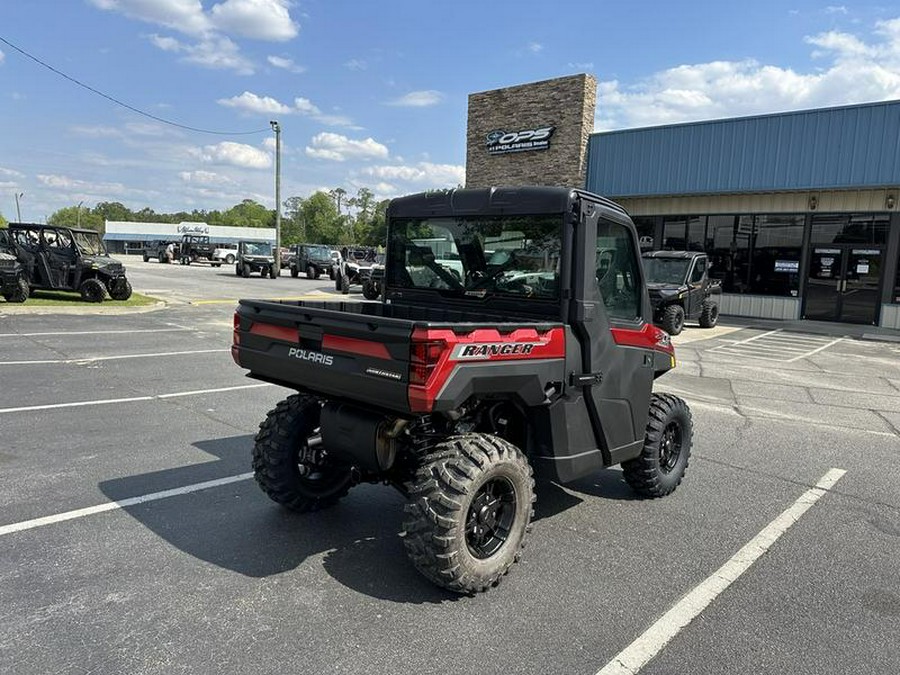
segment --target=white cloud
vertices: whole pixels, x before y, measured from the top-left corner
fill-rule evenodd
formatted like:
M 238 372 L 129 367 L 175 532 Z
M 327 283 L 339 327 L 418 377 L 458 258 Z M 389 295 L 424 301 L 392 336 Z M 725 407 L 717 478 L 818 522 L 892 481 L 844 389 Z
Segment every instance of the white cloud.
M 0 64 L 2 64 L 5 58 L 5 55 L 3 51 L 1 49 L 0 52 Z
M 543 45 L 540 43 L 532 41 L 527 46 L 528 51 L 534 54 L 540 53 L 543 49 Z
M 344 115 L 323 113 L 320 108 L 306 98 L 300 97 L 295 98 L 292 106 L 281 102 L 271 97 L 261 96 L 245 90 L 241 95 L 216 101 L 221 105 L 254 114 L 268 114 L 286 115 L 297 114 L 306 116 L 325 125 L 347 127 L 353 129 L 361 129 L 354 124 L 352 119 Z
M 344 63 L 344 67 L 352 71 L 362 71 L 367 69 L 368 65 L 365 60 L 359 59 L 354 58 Z
M 900 98 L 900 18 L 876 23 L 869 37 L 833 31 L 808 37 L 804 40 L 815 49 L 813 54 L 827 63 L 811 72 L 805 73 L 774 65 L 762 64 L 754 60 L 712 62 L 679 66 L 656 73 L 634 86 L 624 86 L 616 80 L 598 83 L 598 113 L 594 124 L 597 130 L 666 124 Z
M 266 57 L 269 64 L 275 67 L 286 70 L 293 73 L 303 73 L 307 70 L 305 67 L 295 63 L 292 59 L 273 55 Z
M 386 159 L 389 154 L 387 147 L 371 138 L 367 138 L 363 140 L 354 140 L 342 135 L 326 132 L 318 134 L 312 138 L 311 145 L 306 147 L 306 154 L 311 157 L 343 162 L 349 158 L 360 159 Z
M 127 191 L 123 183 L 113 182 L 99 182 L 95 183 L 69 177 L 64 175 L 48 174 L 38 174 L 37 178 L 40 183 L 48 187 L 60 190 L 78 191 L 80 193 L 120 195 Z
M 210 17 L 215 27 L 222 31 L 254 39 L 272 41 L 287 41 L 296 37 L 300 27 L 290 17 L 289 10 L 290 0 L 224 0 L 224 2 L 213 5 L 210 12 Z
M 265 169 L 271 165 L 272 159 L 269 153 L 249 145 L 227 141 L 212 145 L 206 146 L 201 149 L 194 149 L 192 153 L 202 161 L 208 163 L 227 164 L 244 168 L 259 169 Z
M 102 10 L 120 13 L 128 17 L 164 27 L 192 38 L 194 42 L 186 43 L 170 36 L 150 35 L 151 42 L 161 50 L 182 55 L 182 61 L 208 68 L 233 70 L 240 74 L 252 74 L 254 70 L 252 61 L 242 55 L 239 48 L 228 36 L 234 36 L 268 41 L 281 42 L 293 39 L 298 34 L 299 25 L 290 18 L 291 0 L 225 0 L 212 4 L 207 12 L 200 0 L 88 0 L 96 7 Z
M 568 68 L 573 70 L 584 71 L 590 71 L 594 70 L 594 62 L 568 62 Z
M 212 25 L 199 0 L 89 0 L 92 4 L 102 10 L 118 12 L 126 16 L 146 22 L 161 25 L 191 35 L 201 35 L 211 30 Z
M 309 99 L 299 97 L 294 99 L 294 104 L 295 110 L 301 114 L 308 115 L 317 115 L 321 112 L 318 107 L 313 104 Z
M 848 14 L 848 10 L 846 6 L 827 6 L 824 11 L 828 14 L 839 14 L 846 15 Z
M 217 102 L 222 106 L 234 108 L 250 113 L 263 115 L 280 114 L 290 114 L 292 111 L 290 107 L 270 97 L 257 95 L 248 91 L 244 91 L 241 95 L 232 97 L 227 99 L 219 99 Z
M 371 177 L 383 181 L 389 181 L 409 183 L 417 186 L 441 188 L 446 187 L 454 187 L 465 182 L 465 167 L 458 165 L 421 162 L 414 165 L 384 165 L 365 167 L 359 171 L 360 175 Z
M 213 4 L 207 12 L 199 0 L 89 0 L 93 5 L 102 10 L 117 12 L 129 17 L 168 28 L 195 37 L 208 37 L 212 33 L 217 32 L 268 41 L 284 41 L 297 37 L 299 26 L 291 18 L 289 12 L 290 0 L 226 0 Z
M 10 177 L 17 178 L 23 178 L 25 175 L 19 171 L 2 167 L 0 167 L 0 176 Z
M 219 173 L 200 170 L 196 171 L 183 171 L 178 174 L 181 179 L 186 183 L 203 186 L 212 185 L 224 185 L 235 184 L 232 179 Z
M 388 105 L 406 107 L 426 107 L 435 105 L 439 103 L 443 100 L 444 96 L 441 92 L 434 90 L 424 90 L 420 91 L 415 91 L 388 102 Z
M 151 43 L 164 51 L 181 54 L 181 61 L 212 69 L 232 70 L 241 75 L 249 75 L 254 73 L 253 63 L 242 55 L 238 46 L 226 36 L 215 36 L 204 39 L 194 44 L 183 43 L 173 38 L 154 34 L 149 37 Z

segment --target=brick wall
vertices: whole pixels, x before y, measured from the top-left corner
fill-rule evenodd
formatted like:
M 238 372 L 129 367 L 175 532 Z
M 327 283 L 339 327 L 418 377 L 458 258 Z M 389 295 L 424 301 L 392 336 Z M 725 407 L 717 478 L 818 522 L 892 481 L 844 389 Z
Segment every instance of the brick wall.
M 596 99 L 596 80 L 592 75 L 582 74 L 473 94 L 469 95 L 467 136 L 466 187 L 486 187 L 494 185 L 551 185 L 583 188 L 585 181 L 587 140 L 593 128 Z M 486 144 L 487 134 L 498 130 L 513 132 L 546 126 L 556 126 L 548 149 L 496 155 L 489 154 Z

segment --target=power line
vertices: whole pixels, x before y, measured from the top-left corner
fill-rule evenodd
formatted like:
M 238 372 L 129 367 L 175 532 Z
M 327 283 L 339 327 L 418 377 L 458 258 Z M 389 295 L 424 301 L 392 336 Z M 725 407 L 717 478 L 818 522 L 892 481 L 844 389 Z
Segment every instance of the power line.
M 164 124 L 191 131 L 200 133 L 225 136 L 250 135 L 269 132 L 268 128 L 249 131 L 227 132 L 204 129 L 190 126 L 171 121 L 139 109 L 84 83 L 79 80 L 64 73 L 0 36 L 0 41 L 29 59 L 67 80 L 126 109 Z

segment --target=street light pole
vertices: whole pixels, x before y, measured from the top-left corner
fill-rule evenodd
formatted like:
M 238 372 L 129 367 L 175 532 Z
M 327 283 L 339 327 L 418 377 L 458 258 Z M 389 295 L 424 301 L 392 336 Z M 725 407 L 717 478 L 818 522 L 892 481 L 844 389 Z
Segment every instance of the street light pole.
M 15 198 L 17 214 L 17 221 L 21 223 L 21 217 L 19 199 L 24 196 L 24 192 L 17 192 L 13 194 L 15 194 Z
M 276 147 L 275 156 L 275 199 L 276 205 L 275 214 L 276 218 L 275 229 L 275 249 L 274 253 L 275 267 L 275 275 L 280 277 L 281 263 L 281 210 L 280 187 L 281 134 L 281 130 L 278 121 L 272 120 L 270 124 L 275 134 Z
M 80 228 L 80 219 L 81 207 L 83 203 L 83 200 L 78 203 L 77 210 L 77 227 Z

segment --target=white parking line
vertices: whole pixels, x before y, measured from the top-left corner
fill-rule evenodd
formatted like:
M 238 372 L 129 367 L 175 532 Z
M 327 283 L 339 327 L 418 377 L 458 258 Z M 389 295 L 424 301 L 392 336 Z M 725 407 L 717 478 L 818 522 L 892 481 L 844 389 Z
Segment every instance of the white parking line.
M 93 506 L 7 525 L 0 527 L 0 536 L 66 521 L 149 502 L 220 486 L 245 480 L 253 476 L 253 473 L 245 473 L 224 478 L 207 481 L 186 486 Z
M 226 392 L 257 388 L 275 386 L 267 383 L 252 384 L 202 390 L 197 390 L 156 395 L 113 399 L 96 400 L 54 404 L 49 404 L 0 409 L 0 414 L 79 407 L 158 400 L 206 394 Z
M 796 361 L 802 358 L 806 358 L 817 353 L 822 351 L 833 345 L 838 343 L 842 341 L 842 338 L 838 338 L 826 344 L 803 355 L 787 361 L 789 363 Z
M 204 350 L 199 350 L 172 352 L 105 356 L 52 360 L 34 360 L 12 361 L 0 362 L 0 366 L 17 365 L 58 364 L 76 364 L 89 363 L 100 361 L 174 356 L 222 352 L 230 351 L 227 349 L 208 349 Z
M 831 468 L 814 487 L 807 491 L 716 571 L 692 590 L 634 641 L 601 669 L 596 675 L 635 675 L 721 593 L 745 572 L 753 563 L 770 549 L 779 538 L 845 474 L 846 470 Z
M 189 328 L 179 327 L 175 328 L 149 329 L 125 330 L 84 331 L 72 331 L 25 333 L 4 333 L 0 334 L 0 338 L 7 337 L 26 337 L 84 335 L 99 335 L 122 334 L 147 333 L 177 332 L 194 330 Z

